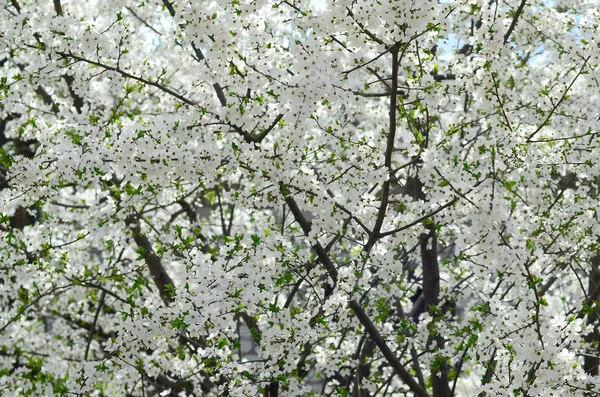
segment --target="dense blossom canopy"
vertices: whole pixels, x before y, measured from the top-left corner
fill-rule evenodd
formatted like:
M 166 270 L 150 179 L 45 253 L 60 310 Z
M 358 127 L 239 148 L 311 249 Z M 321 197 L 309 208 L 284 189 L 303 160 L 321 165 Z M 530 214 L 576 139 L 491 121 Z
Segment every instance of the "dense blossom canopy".
M 600 225 L 598 221 L 600 72 L 600 1 L 499 0 L 210 0 L 52 0 L 3 0 L 0 12 L 0 395 L 193 396 L 585 396 L 599 395 Z

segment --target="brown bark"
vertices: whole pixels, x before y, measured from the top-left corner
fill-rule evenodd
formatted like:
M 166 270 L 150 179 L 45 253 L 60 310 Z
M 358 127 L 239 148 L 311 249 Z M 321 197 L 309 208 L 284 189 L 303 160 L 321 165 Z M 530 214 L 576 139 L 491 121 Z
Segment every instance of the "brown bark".
M 371 393 L 366 389 L 362 388 L 362 380 L 369 377 L 371 370 L 372 365 L 370 361 L 371 358 L 375 352 L 376 345 L 371 339 L 367 339 L 362 350 L 360 354 L 358 368 L 355 377 L 355 381 L 353 390 L 352 395 L 354 397 L 370 397 Z
M 437 257 L 437 236 L 435 224 L 428 225 L 429 233 L 421 235 L 420 245 L 423 267 L 423 297 L 426 310 L 434 320 L 434 326 L 436 317 L 440 317 L 439 300 L 440 286 L 439 265 Z M 439 363 L 439 368 L 431 368 L 431 377 L 433 393 L 433 397 L 450 397 L 452 393 L 449 386 L 449 378 L 448 374 L 449 370 L 446 360 L 442 357 Z M 438 349 L 442 350 L 444 346 L 444 339 L 437 333 L 434 339 Z
M 370 337 L 377 346 L 390 365 L 393 367 L 396 373 L 400 378 L 414 394 L 415 396 L 422 397 L 430 397 L 426 390 L 418 384 L 410 373 L 392 351 L 360 304 L 356 300 L 352 300 L 349 304 L 350 307 L 363 326 Z
M 174 284 L 161 262 L 161 259 L 156 255 L 148 238 L 141 232 L 141 228 L 138 220 L 133 216 L 129 216 L 126 221 L 132 233 L 132 236 L 138 248 L 143 250 L 144 260 L 159 291 L 161 297 L 166 304 L 173 302 L 173 297 L 170 291 L 175 291 Z
M 587 341 L 596 348 L 587 354 L 584 359 L 584 370 L 589 374 L 596 377 L 599 373 L 600 357 L 600 310 L 596 310 L 588 315 L 587 324 L 594 326 L 594 331 L 587 336 Z M 591 262 L 591 268 L 588 283 L 588 296 L 586 304 L 590 306 L 594 304 L 594 302 L 600 302 L 600 256 L 595 256 Z
M 27 226 L 32 225 L 35 223 L 36 218 L 28 212 L 26 208 L 19 206 L 16 210 L 14 215 L 10 219 L 10 227 L 17 229 L 23 229 Z
M 263 397 L 278 397 L 279 393 L 279 383 L 276 381 L 272 381 L 269 385 L 265 387 L 263 395 L 265 396 Z

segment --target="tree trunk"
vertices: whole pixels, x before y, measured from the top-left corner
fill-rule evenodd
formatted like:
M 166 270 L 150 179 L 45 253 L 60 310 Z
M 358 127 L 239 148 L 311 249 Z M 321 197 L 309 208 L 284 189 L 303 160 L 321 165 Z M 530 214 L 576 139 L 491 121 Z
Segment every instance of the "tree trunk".
M 437 235 L 434 223 L 428 226 L 429 233 L 421 235 L 421 240 L 420 244 L 423 267 L 423 295 L 425 307 L 430 316 L 434 319 L 440 316 L 439 300 L 440 286 L 439 265 L 437 257 Z M 432 365 L 431 372 L 431 377 L 433 393 L 433 397 L 450 397 L 451 393 L 448 375 L 449 369 L 445 358 L 442 358 Z M 444 346 L 444 341 L 442 335 L 436 334 L 434 339 L 438 349 L 442 350 Z M 432 325 L 435 326 L 435 320 Z
M 589 375 L 596 376 L 599 374 L 600 355 L 600 310 L 596 310 L 589 314 L 587 320 L 587 324 L 594 326 L 594 331 L 587 336 L 587 340 L 595 349 L 587 353 L 584 360 L 584 369 Z M 600 256 L 595 256 L 591 262 L 591 268 L 589 276 L 588 289 L 588 298 L 586 304 L 591 306 L 596 302 L 600 302 Z

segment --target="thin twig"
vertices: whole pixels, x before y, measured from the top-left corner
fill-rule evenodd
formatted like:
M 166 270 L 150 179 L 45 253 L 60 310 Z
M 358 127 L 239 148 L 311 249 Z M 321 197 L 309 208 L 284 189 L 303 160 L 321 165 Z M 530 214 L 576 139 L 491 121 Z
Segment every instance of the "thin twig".
M 526 4 L 526 0 L 522 0 L 517 10 L 509 28 L 505 34 L 503 44 L 506 44 L 516 26 L 517 22 L 518 19 L 522 12 L 524 7 Z
M 172 89 L 164 86 L 154 81 L 150 81 L 139 76 L 134 75 L 119 68 L 108 65 L 100 62 L 87 59 L 71 53 L 58 52 L 59 55 L 65 58 L 69 58 L 103 68 L 103 69 L 115 72 L 126 78 L 128 78 L 156 88 L 166 93 L 191 106 L 197 106 L 196 102 L 189 99 L 178 93 Z
M 107 293 L 103 290 L 101 293 L 92 324 L 90 326 L 86 347 L 84 355 L 84 360 L 87 361 L 88 359 L 88 355 L 95 328 L 99 317 L 99 315 L 104 303 L 104 299 Z
M 532 138 L 546 126 L 550 119 L 556 111 L 560 105 L 566 98 L 568 93 L 575 82 L 583 72 L 585 67 L 586 67 L 587 63 L 591 56 L 583 60 L 584 62 L 577 74 L 563 93 L 563 94 L 559 100 L 556 104 L 551 110 L 548 115 L 545 119 L 533 133 L 528 136 L 526 142 L 530 142 Z

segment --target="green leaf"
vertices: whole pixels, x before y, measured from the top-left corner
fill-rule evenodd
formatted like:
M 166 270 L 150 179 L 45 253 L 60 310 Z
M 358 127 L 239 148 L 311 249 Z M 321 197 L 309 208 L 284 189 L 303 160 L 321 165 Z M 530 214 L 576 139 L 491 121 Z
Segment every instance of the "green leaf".
M 138 256 L 137 260 L 141 260 L 144 259 L 145 255 L 146 255 L 145 251 L 143 247 L 139 246 L 140 247 L 137 247 L 135 252 L 139 255 Z
M 173 329 L 182 330 L 188 329 L 189 325 L 179 318 L 175 318 L 177 319 L 172 320 L 170 324 Z
M 259 342 L 260 342 L 261 338 L 261 333 L 255 328 L 251 328 L 251 336 L 254 341 Z
M 509 191 L 512 192 L 514 187 L 517 183 L 517 181 L 507 181 L 504 183 L 504 187 Z

